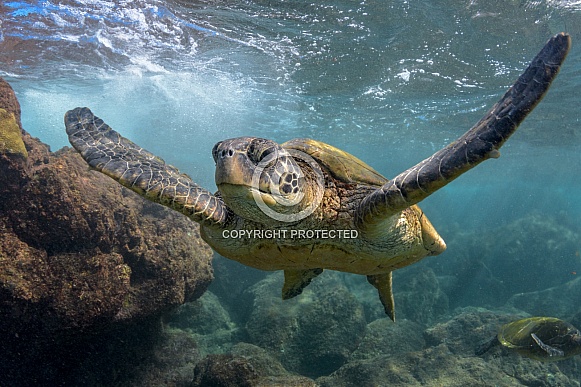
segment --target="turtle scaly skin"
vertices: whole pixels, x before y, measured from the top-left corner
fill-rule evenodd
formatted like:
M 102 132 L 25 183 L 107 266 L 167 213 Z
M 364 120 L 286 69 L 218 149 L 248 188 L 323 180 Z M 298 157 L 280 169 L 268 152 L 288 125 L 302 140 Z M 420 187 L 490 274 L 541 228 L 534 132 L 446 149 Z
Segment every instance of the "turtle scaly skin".
M 145 150 L 119 134 L 97 117 L 87 108 L 78 108 L 68 112 L 65 117 L 65 123 L 70 142 L 91 167 L 111 177 L 126 187 L 153 201 L 169 207 L 184 214 L 197 222 L 219 226 L 223 226 L 227 216 L 227 210 L 221 200 L 193 182 L 189 176 L 180 172 L 174 167 L 165 163 L 162 159 Z
M 93 168 L 109 176 L 146 198 L 177 210 L 199 223 L 202 237 L 214 250 L 225 257 L 262 270 L 284 270 L 285 278 L 282 294 L 284 299 L 297 296 L 318 275 L 326 269 L 365 275 L 378 292 L 387 315 L 395 321 L 392 287 L 392 272 L 429 256 L 442 253 L 447 247 L 417 203 L 486 159 L 499 156 L 499 149 L 545 94 L 571 47 L 568 34 L 559 34 L 550 39 L 517 81 L 476 125 L 456 141 L 389 181 L 361 160 L 330 145 L 309 139 L 297 139 L 281 144 L 268 139 L 245 137 L 224 140 L 214 146 L 212 153 L 216 166 L 215 178 L 218 191 L 215 195 L 197 185 L 186 175 L 117 133 L 86 108 L 77 108 L 65 114 L 65 125 L 71 144 Z

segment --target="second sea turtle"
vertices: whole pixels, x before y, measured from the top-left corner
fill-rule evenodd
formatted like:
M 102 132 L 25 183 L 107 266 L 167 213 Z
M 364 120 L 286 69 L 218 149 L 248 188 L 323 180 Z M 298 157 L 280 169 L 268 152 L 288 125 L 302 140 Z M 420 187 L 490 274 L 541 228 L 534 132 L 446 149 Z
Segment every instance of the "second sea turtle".
M 581 332 L 571 324 L 557 318 L 549 317 L 531 317 L 511 322 L 502 326 L 496 336 L 489 341 L 483 344 L 476 352 L 477 355 L 481 355 L 493 347 L 499 345 L 503 347 L 516 352 L 526 357 L 542 361 L 555 361 L 562 360 L 577 355 L 581 353 Z

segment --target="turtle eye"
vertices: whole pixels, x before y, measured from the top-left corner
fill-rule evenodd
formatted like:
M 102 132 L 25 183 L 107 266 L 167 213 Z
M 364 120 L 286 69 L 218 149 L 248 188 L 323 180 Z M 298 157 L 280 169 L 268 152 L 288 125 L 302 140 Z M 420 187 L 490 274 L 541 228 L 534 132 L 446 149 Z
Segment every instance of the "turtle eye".
M 272 147 L 271 147 L 263 149 L 261 152 L 258 153 L 257 158 L 259 162 L 263 160 L 265 158 L 272 153 L 276 151 L 276 148 Z
M 272 145 L 261 139 L 254 139 L 249 145 L 247 149 L 247 153 L 249 158 L 256 163 L 261 162 L 265 157 L 274 152 L 276 153 L 277 147 Z

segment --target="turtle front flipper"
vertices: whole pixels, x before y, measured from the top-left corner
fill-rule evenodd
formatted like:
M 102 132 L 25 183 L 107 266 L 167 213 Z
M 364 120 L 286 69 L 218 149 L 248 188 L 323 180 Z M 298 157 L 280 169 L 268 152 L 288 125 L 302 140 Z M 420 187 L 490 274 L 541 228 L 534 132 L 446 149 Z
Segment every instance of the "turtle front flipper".
M 531 337 L 540 348 L 547 353 L 549 357 L 564 357 L 565 354 L 564 351 L 558 349 L 550 346 L 544 343 L 543 342 L 536 334 L 532 333 L 531 332 Z
M 498 150 L 539 102 L 545 94 L 560 68 L 570 48 L 570 36 L 562 33 L 551 38 L 515 83 L 479 122 L 461 137 L 443 149 L 411 168 L 403 172 L 363 199 L 358 208 L 356 215 L 357 225 L 363 230 L 373 230 L 386 218 L 421 201 L 462 174 L 489 158 L 497 158 L 500 154 Z
M 81 155 L 90 166 L 114 179 L 123 185 L 150 200 L 164 205 L 182 213 L 195 221 L 210 225 L 221 226 L 226 222 L 228 210 L 222 200 L 194 183 L 189 176 L 181 173 L 174 167 L 165 163 L 162 159 L 145 150 L 119 134 L 97 117 L 87 108 L 77 108 L 66 113 L 65 118 L 65 124 L 70 143 Z

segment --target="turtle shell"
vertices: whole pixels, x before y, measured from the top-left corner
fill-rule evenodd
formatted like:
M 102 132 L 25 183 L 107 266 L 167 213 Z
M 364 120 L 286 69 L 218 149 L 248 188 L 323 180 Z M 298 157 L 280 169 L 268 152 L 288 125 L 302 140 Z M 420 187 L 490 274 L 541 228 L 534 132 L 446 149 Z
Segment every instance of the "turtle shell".
M 516 350 L 519 353 L 524 356 L 543 361 L 552 361 L 561 360 L 581 353 L 581 332 L 576 328 L 570 324 L 557 318 L 547 317 L 532 317 L 515 321 L 502 326 L 497 336 L 500 344 L 507 348 Z M 540 346 L 535 337 L 545 345 L 563 353 L 559 356 L 552 356 Z
M 352 155 L 337 148 L 322 142 L 310 139 L 300 138 L 288 141 L 282 144 L 282 148 L 298 150 L 305 153 L 313 158 L 331 174 L 335 178 L 346 183 L 357 183 L 375 186 L 383 186 L 388 180 L 363 161 Z

